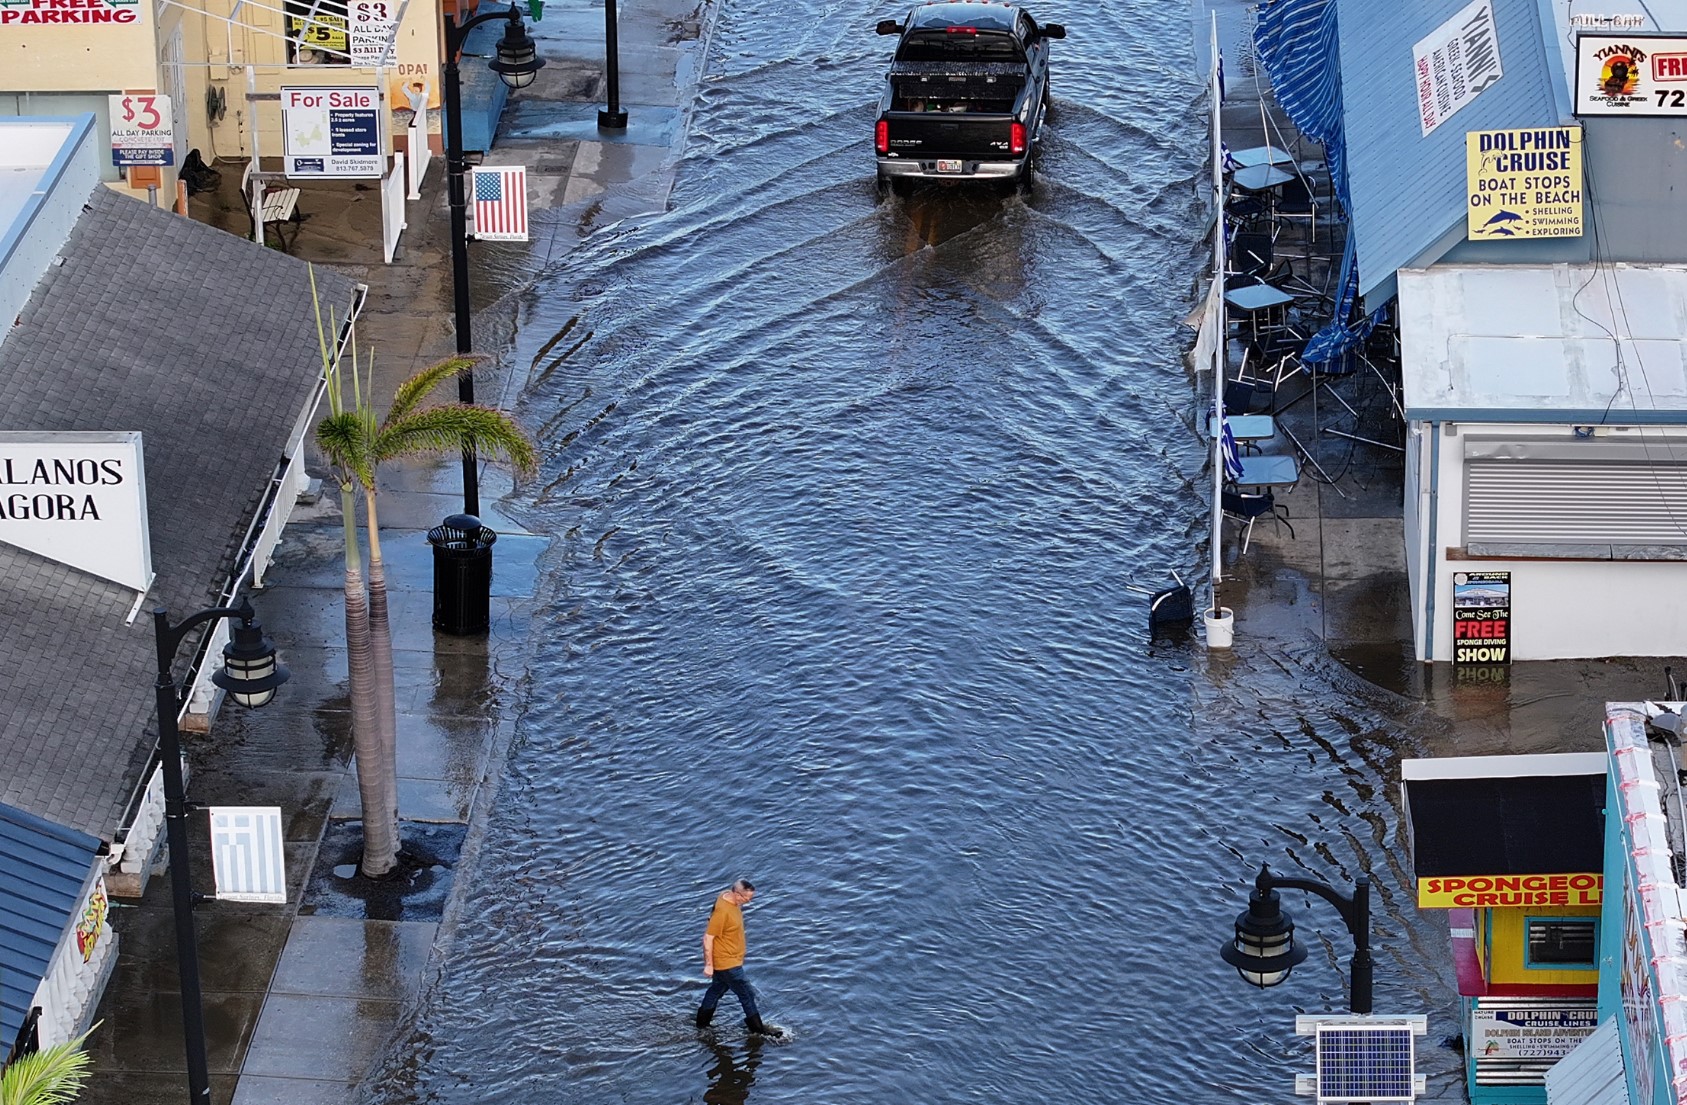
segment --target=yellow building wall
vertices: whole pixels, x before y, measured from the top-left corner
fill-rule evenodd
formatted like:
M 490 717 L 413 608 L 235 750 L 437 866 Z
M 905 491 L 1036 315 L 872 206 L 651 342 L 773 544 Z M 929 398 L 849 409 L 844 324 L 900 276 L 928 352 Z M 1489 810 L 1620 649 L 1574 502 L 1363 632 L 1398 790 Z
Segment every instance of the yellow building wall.
M 0 7 L 0 92 L 116 92 L 128 88 L 153 88 L 157 78 L 158 52 L 152 13 L 153 0 L 124 3 L 113 0 L 93 0 L 98 6 L 76 9 L 59 9 L 49 0 L 25 0 L 20 4 Z M 39 22 L 48 18 L 109 19 L 114 22 Z
M 1596 966 L 1571 970 L 1527 966 L 1526 919 L 1545 917 L 1578 917 L 1598 918 L 1600 906 L 1554 906 L 1543 908 L 1491 909 L 1486 911 L 1486 940 L 1479 942 L 1487 947 L 1486 977 L 1491 984 L 1584 985 L 1596 983 L 1599 978 Z
M 430 130 L 438 133 L 440 34 L 439 0 L 394 0 L 391 11 L 400 15 L 393 49 L 385 66 L 291 64 L 281 0 L 260 5 L 229 0 L 168 0 L 154 20 L 155 0 L 77 0 L 89 7 L 62 8 L 62 0 L 16 0 L 0 6 L 0 92 L 104 95 L 141 89 L 171 96 L 180 154 L 197 147 L 207 162 L 250 157 L 255 139 L 268 169 L 283 152 L 279 90 L 285 86 L 377 87 L 389 107 L 385 150 L 391 153 L 393 134 L 402 132 L 418 103 L 432 110 Z M 174 174 L 166 169 L 164 203 L 174 196 Z M 95 112 L 102 133 L 109 127 L 109 115 L 101 105 Z M 227 21 L 237 6 L 241 23 Z M 93 109 L 95 101 L 87 100 L 78 109 Z M 67 16 L 84 22 L 58 22 Z
M 222 35 L 211 29 L 205 49 L 208 85 L 218 90 L 226 107 L 222 120 L 209 125 L 206 144 L 221 158 L 243 158 L 252 155 L 254 135 L 266 168 L 285 153 L 279 96 L 282 87 L 375 87 L 385 98 L 388 124 L 384 149 L 390 154 L 393 134 L 402 132 L 412 113 L 409 93 L 426 94 L 428 107 L 439 108 L 438 70 L 441 53 L 438 0 L 412 0 L 407 4 L 395 2 L 392 10 L 403 12 L 395 31 L 395 44 L 387 66 L 289 63 L 284 13 L 247 4 L 240 11 L 249 24 Z

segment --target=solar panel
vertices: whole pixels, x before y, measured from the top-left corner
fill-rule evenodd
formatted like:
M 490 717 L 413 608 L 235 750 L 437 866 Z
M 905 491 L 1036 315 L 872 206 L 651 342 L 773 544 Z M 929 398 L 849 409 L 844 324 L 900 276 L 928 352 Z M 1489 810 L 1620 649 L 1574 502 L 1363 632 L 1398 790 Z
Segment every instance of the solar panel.
M 1317 1099 L 1321 1102 L 1367 1102 L 1412 1101 L 1415 1089 L 1413 1027 L 1401 1023 L 1369 1025 L 1347 1024 L 1318 1025 L 1316 1039 L 1317 1061 Z

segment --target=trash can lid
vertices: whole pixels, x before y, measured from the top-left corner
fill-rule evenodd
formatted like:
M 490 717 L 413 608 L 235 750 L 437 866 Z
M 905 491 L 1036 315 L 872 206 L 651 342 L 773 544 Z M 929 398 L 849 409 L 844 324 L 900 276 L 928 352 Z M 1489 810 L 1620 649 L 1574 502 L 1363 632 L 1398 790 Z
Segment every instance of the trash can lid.
M 465 549 L 490 546 L 497 540 L 495 531 L 483 525 L 478 517 L 464 513 L 447 517 L 442 524 L 427 531 L 426 537 L 429 543 L 438 547 Z

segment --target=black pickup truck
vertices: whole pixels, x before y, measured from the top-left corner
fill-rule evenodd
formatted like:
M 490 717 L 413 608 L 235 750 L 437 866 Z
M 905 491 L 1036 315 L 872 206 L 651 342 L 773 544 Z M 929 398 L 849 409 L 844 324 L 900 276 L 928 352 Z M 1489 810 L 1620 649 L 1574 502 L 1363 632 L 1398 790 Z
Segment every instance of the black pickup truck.
M 901 192 L 917 178 L 987 179 L 1031 185 L 1033 149 L 1048 106 L 1049 40 L 1065 38 L 1065 28 L 1057 24 L 1039 25 L 1024 9 L 1005 3 L 968 0 L 920 4 L 901 22 L 886 20 L 877 23 L 878 34 L 901 36 L 884 91 L 874 132 L 879 182 Z

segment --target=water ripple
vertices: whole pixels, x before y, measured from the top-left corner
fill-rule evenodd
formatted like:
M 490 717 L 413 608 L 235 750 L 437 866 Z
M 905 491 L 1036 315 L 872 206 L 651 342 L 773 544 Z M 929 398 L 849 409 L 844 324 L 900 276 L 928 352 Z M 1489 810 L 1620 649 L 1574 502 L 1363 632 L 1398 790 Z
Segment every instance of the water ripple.
M 413 1032 L 367 1092 L 378 1102 L 1113 1101 L 1152 1095 L 1205 1104 L 1254 1101 L 1311 1066 L 1292 1014 L 1343 1008 L 1348 937 L 1324 902 L 1289 895 L 1314 954 L 1285 985 L 1265 996 L 1245 987 L 1216 957 L 1257 865 L 1377 883 L 1378 1009 L 1434 1015 L 1433 1038 L 1456 1023 L 1442 929 L 1413 910 L 1396 827 L 1394 768 L 1424 717 L 1332 664 L 1317 644 L 1244 642 L 1229 659 L 1145 641 L 1143 600 L 1128 587 L 1200 571 L 1205 461 L 1178 326 L 1199 266 L 1201 111 L 1181 8 L 1038 9 L 1072 30 L 1057 50 L 1056 111 L 1037 192 L 1029 199 L 937 189 L 881 201 L 871 183 L 870 104 L 887 45 L 855 7 L 726 2 L 669 214 L 592 238 L 525 301 L 509 363 L 533 367 L 518 413 L 540 436 L 545 465 L 517 505 L 533 528 L 557 535 L 532 687 L 466 912 Z M 749 914 L 751 973 L 786 1041 L 746 1040 L 729 998 L 713 1043 L 689 1027 L 701 984 L 698 940 L 716 889 L 743 872 L 763 887 Z M 1428 1046 L 1431 1098 L 1460 1098 L 1457 1057 Z

